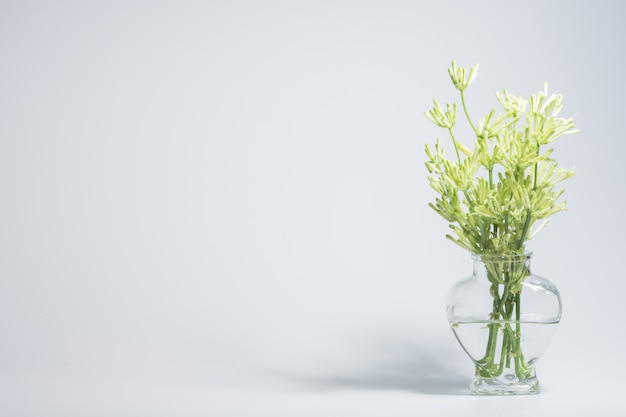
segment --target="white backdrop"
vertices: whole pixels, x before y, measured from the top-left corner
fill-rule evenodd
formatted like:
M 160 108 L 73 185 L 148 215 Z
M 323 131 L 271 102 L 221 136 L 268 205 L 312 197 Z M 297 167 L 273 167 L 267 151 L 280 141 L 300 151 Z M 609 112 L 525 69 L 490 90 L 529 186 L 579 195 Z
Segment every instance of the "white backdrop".
M 626 286 L 620 261 L 625 252 L 624 133 L 626 7 L 622 2 L 308 1 L 82 1 L 0 2 L 0 414 L 10 416 L 299 416 L 530 415 L 611 415 L 624 408 L 623 297 Z M 556 216 L 531 244 L 534 271 L 558 285 L 565 305 L 561 328 L 537 370 L 545 393 L 523 398 L 477 398 L 466 395 L 473 368 L 448 328 L 443 305 L 448 288 L 472 271 L 469 256 L 444 238 L 448 226 L 427 205 L 435 196 L 427 187 L 423 147 L 443 134 L 423 117 L 435 97 L 443 102 L 457 98 L 446 72 L 451 59 L 466 67 L 480 62 L 479 76 L 466 94 L 476 117 L 496 105 L 494 92 L 505 89 L 524 97 L 543 88 L 544 81 L 565 96 L 564 116 L 574 116 L 581 133 L 556 142 L 555 158 L 578 174 L 565 184 L 570 211 Z

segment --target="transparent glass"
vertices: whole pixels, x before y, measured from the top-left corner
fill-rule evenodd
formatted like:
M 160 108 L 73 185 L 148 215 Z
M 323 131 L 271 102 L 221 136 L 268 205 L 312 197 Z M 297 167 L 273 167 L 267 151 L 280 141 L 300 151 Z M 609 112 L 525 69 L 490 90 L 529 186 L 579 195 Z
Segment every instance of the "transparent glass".
M 447 318 L 458 341 L 475 364 L 475 375 L 470 385 L 471 394 L 479 395 L 539 394 L 540 386 L 536 376 L 535 365 L 550 343 L 561 317 L 562 305 L 558 290 L 549 280 L 533 274 L 530 268 L 532 253 L 522 255 L 500 256 L 472 255 L 474 266 L 472 276 L 458 282 L 450 291 L 447 298 Z

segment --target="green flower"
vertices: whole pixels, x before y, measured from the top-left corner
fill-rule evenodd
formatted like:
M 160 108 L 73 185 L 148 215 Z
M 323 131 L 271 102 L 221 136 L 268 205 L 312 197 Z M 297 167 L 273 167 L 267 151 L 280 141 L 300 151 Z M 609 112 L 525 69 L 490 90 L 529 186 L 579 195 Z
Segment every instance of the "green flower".
M 464 91 L 473 81 L 476 78 L 479 65 L 477 64 L 471 67 L 466 77 L 467 70 L 461 67 L 457 67 L 456 63 L 453 60 L 451 67 L 447 70 L 453 83 L 457 90 Z
M 502 111 L 493 109 L 475 125 L 469 116 L 464 93 L 477 75 L 478 65 L 474 65 L 469 71 L 453 62 L 448 71 L 454 87 L 459 90 L 463 112 L 476 138 L 470 148 L 455 138 L 454 131 L 457 121 L 457 103 L 447 104 L 445 112 L 436 99 L 432 109 L 424 114 L 430 121 L 449 132 L 456 156 L 454 160 L 447 159 L 441 142 L 438 138 L 434 148 L 426 145 L 428 179 L 431 187 L 438 195 L 431 207 L 449 223 L 453 234 L 445 236 L 465 249 L 478 254 L 508 254 L 523 253 L 526 241 L 534 236 L 547 222 L 548 217 L 566 209 L 565 201 L 559 201 L 563 191 L 557 184 L 574 175 L 573 171 L 560 167 L 551 156 L 553 149 L 546 146 L 563 135 L 576 132 L 572 118 L 560 118 L 559 114 L 563 107 L 561 94 L 548 94 L 547 87 L 527 99 L 510 94 L 507 90 L 495 94 Z M 536 220 L 543 220 L 535 229 Z
M 429 112 L 425 113 L 425 116 L 434 123 L 440 127 L 450 129 L 454 128 L 456 121 L 456 113 L 457 107 L 456 103 L 453 105 L 447 104 L 447 109 L 445 113 L 437 101 L 438 100 L 434 100 L 435 105 Z

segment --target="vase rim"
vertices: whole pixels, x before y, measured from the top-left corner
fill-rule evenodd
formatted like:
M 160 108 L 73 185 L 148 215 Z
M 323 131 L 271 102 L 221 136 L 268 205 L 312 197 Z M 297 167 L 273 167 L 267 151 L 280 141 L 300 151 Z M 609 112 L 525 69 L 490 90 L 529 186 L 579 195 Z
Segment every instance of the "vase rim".
M 534 252 L 528 251 L 523 253 L 517 254 L 480 254 L 472 253 L 471 256 L 474 261 L 478 261 L 482 262 L 486 259 L 492 261 L 494 261 L 498 259 L 512 261 L 526 261 L 531 259 Z

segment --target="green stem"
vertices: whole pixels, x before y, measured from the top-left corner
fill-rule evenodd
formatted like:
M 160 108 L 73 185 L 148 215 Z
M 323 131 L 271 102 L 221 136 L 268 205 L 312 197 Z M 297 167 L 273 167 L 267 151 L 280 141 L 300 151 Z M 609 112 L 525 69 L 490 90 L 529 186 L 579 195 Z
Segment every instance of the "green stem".
M 517 284 L 523 280 L 527 274 L 526 265 L 513 261 L 509 264 L 499 262 L 487 266 L 488 277 L 491 283 L 491 294 L 493 298 L 493 309 L 489 326 L 489 335 L 485 355 L 477 364 L 477 375 L 486 378 L 493 378 L 502 375 L 505 369 L 514 366 L 516 375 L 520 380 L 527 379 L 529 368 L 525 361 L 521 344 L 521 293 Z M 500 357 L 496 358 L 499 334 L 502 333 L 502 344 L 500 350 Z M 499 290 L 500 282 L 504 283 L 501 296 Z M 515 326 L 512 325 L 515 319 Z
M 461 159 L 457 144 L 457 142 L 453 132 L 451 128 L 448 128 L 449 133 L 451 137 L 453 143 L 459 166 L 461 166 Z M 469 205 L 470 209 L 470 211 L 473 207 L 473 203 L 467 191 L 468 190 L 463 190 L 463 193 Z
M 461 165 L 461 160 L 457 144 L 457 142 L 453 133 L 452 128 L 448 128 L 447 130 L 448 130 L 452 140 L 454 147 L 456 153 L 457 159 L 459 166 Z
M 469 123 L 476 136 L 478 136 L 478 132 L 473 123 L 469 115 L 466 104 L 465 100 L 464 91 L 460 89 L 460 93 L 461 101 L 465 116 Z
M 537 189 L 537 185 L 538 169 L 539 162 L 536 162 L 534 166 L 534 178 L 533 191 L 535 191 Z M 540 145 L 538 142 L 537 147 L 537 156 L 539 156 L 540 150 Z
M 519 310 L 520 306 L 519 297 L 519 293 L 518 295 L 516 305 L 516 327 L 515 340 L 516 342 L 514 347 L 515 351 L 515 363 L 516 375 L 522 380 L 526 370 L 525 360 L 524 362 L 521 346 L 521 327 Z
M 518 243 L 518 250 L 522 249 L 524 246 L 525 241 L 529 230 L 531 219 L 531 212 L 530 207 L 528 210 L 527 208 L 526 218 L 523 231 L 522 230 L 522 234 Z
M 500 298 L 498 292 L 498 282 L 492 281 L 490 292 L 493 298 L 493 311 L 490 318 L 491 319 L 488 325 L 489 332 L 485 354 L 483 358 L 478 362 L 479 366 L 477 369 L 478 374 L 483 377 L 490 377 L 492 374 L 494 364 L 498 333 L 500 328 L 499 321 L 499 310 Z

